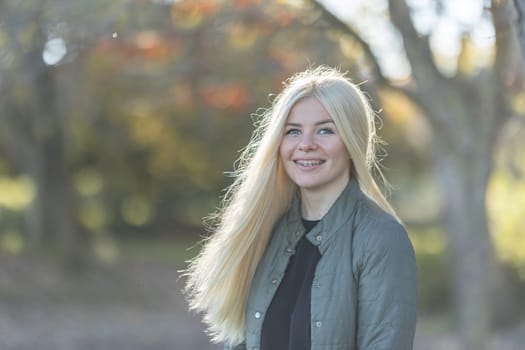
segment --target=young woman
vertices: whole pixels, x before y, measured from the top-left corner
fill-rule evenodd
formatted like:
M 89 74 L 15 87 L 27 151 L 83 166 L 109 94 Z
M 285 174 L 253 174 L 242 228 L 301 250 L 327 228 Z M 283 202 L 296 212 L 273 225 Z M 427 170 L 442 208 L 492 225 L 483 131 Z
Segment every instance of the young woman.
M 376 163 L 375 145 L 378 141 L 375 131 L 374 115 L 364 94 L 339 71 L 328 67 L 319 67 L 294 75 L 263 116 L 250 142 L 240 157 L 234 183 L 227 191 L 215 221 L 212 234 L 186 272 L 187 280 L 186 291 L 192 309 L 202 312 L 214 341 L 225 343 L 225 349 L 303 350 L 308 349 L 344 350 L 365 349 L 406 350 L 412 348 L 416 320 L 417 288 L 416 264 L 413 249 L 404 228 L 374 180 L 373 171 L 380 173 Z

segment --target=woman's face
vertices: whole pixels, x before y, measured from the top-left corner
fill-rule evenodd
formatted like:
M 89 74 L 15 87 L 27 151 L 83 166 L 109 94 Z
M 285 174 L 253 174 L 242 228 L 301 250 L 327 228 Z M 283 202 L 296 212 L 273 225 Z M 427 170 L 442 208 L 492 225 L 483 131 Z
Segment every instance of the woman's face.
M 284 133 L 279 150 L 280 157 L 285 170 L 291 180 L 299 186 L 302 191 L 313 192 L 324 191 L 338 195 L 348 182 L 350 171 L 350 157 L 333 121 L 321 103 L 315 97 L 308 97 L 297 102 L 290 112 L 285 127 Z

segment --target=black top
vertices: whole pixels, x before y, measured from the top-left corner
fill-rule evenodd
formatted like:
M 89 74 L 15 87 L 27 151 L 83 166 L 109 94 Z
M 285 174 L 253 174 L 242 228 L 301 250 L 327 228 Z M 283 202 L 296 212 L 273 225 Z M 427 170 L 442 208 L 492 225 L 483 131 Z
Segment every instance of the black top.
M 261 350 L 303 350 L 310 349 L 310 310 L 311 288 L 316 266 L 321 256 L 317 247 L 309 242 L 304 235 L 297 244 L 295 253 L 290 259 L 282 280 L 267 311 L 263 324 L 261 338 Z M 303 220 L 304 227 L 308 233 L 319 221 L 311 221 Z

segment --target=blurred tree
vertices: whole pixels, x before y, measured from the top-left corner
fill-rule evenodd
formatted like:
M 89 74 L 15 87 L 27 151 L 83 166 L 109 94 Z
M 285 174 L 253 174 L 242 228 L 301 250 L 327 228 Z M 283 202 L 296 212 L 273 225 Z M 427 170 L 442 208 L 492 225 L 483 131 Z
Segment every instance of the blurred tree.
M 28 175 L 35 185 L 36 195 L 27 213 L 25 236 L 35 249 L 49 244 L 77 258 L 89 248 L 81 231 L 96 232 L 95 239 L 117 232 L 165 231 L 178 224 L 199 224 L 202 217 L 213 209 L 217 194 L 228 182 L 217 169 L 228 170 L 236 156 L 235 152 L 248 142 L 255 117 L 249 116 L 258 106 L 269 106 L 268 91 L 278 91 L 284 78 L 312 63 L 321 62 L 335 65 L 345 60 L 336 42 L 324 39 L 324 32 L 310 26 L 314 19 L 299 4 L 276 1 L 226 1 L 212 0 L 190 1 L 69 1 L 63 0 L 29 1 L 0 0 L 0 98 L 2 131 L 0 138 L 5 153 L 18 173 Z M 312 49 L 311 40 L 319 43 Z
M 79 86 L 73 63 L 79 63 L 83 47 L 89 46 L 90 36 L 106 28 L 106 20 L 114 6 L 107 6 L 109 1 L 99 0 L 87 4 L 79 1 L 21 1 L 0 0 L 0 139 L 3 150 L 16 172 L 27 175 L 34 185 L 35 195 L 29 207 L 25 212 L 25 240 L 33 253 L 43 252 L 43 248 L 50 248 L 57 258 L 69 267 L 76 267 L 85 262 L 87 257 L 87 238 L 78 224 L 71 160 L 74 149 L 70 135 L 70 117 L 75 115 L 77 106 L 73 102 Z M 102 6 L 106 11 L 95 14 Z M 97 24 L 92 27 L 94 18 Z
M 137 1 L 128 10 L 126 16 L 112 28 L 116 35 L 103 37 L 85 58 L 82 75 L 88 77 L 85 81 L 86 96 L 98 103 L 83 106 L 91 115 L 89 123 L 95 123 L 98 134 L 93 134 L 82 127 L 86 121 L 79 118 L 76 127 L 81 134 L 82 152 L 77 153 L 76 162 L 78 168 L 95 168 L 103 173 L 104 190 L 98 201 L 108 203 L 109 228 L 161 229 L 167 225 L 200 224 L 202 217 L 212 210 L 218 192 L 227 185 L 228 178 L 220 176 L 220 170 L 229 170 L 238 150 L 248 142 L 255 117 L 249 115 L 260 106 L 269 106 L 268 91 L 278 91 L 283 78 L 313 62 L 325 62 L 335 64 L 344 60 L 336 42 L 321 39 L 325 33 L 309 26 L 311 20 L 305 15 L 302 7 L 278 2 L 248 1 L 230 2 L 206 0 L 158 4 Z M 149 220 L 131 222 L 127 203 L 133 198 L 148 203 L 154 216 Z M 321 43 L 313 51 L 310 45 L 311 39 Z M 103 148 L 104 156 L 99 155 Z
M 469 37 L 465 32 L 457 63 L 457 71 L 452 74 L 439 69 L 439 52 L 432 52 L 428 36 L 418 32 L 409 8 L 404 0 L 388 0 L 389 19 L 402 38 L 405 56 L 410 68 L 410 78 L 401 83 L 388 78 L 383 71 L 381 54 L 374 51 L 370 42 L 364 39 L 364 35 L 331 13 L 320 2 L 314 1 L 309 2 L 322 14 L 318 24 L 327 23 L 356 41 L 366 56 L 369 75 L 380 88 L 404 94 L 424 112 L 433 132 L 432 140 L 435 178 L 439 181 L 444 198 L 444 215 L 453 261 L 454 282 L 459 322 L 464 349 L 486 349 L 492 312 L 507 312 L 511 309 L 494 308 L 494 301 L 491 297 L 491 289 L 494 284 L 501 286 L 503 281 L 496 281 L 500 276 L 488 228 L 485 197 L 488 184 L 493 168 L 493 154 L 504 127 L 509 119 L 516 117 L 520 113 L 515 108 L 514 100 L 523 90 L 523 75 L 517 60 L 517 48 L 505 1 L 492 1 L 490 11 L 495 33 L 495 56 L 492 64 L 474 70 L 464 63 L 469 52 Z M 498 288 L 496 300 L 508 300 L 504 288 Z
M 48 64 L 44 61 L 43 56 L 53 43 L 49 41 L 48 25 L 45 18 L 46 2 L 17 2 L 4 0 L 0 2 L 0 35 L 3 39 L 1 47 L 3 69 L 0 74 L 0 119 L 3 146 L 7 155 L 18 172 L 29 175 L 35 185 L 36 194 L 30 209 L 27 213 L 27 225 L 26 230 L 28 241 L 33 251 L 45 242 L 58 247 L 64 258 L 70 262 L 79 260 L 81 248 L 80 234 L 76 224 L 70 175 L 67 170 L 63 132 L 63 112 L 60 108 L 56 67 Z M 60 50 L 61 42 L 56 40 L 54 50 Z
M 525 71 L 525 0 L 513 0 L 515 11 L 511 14 L 514 14 L 513 23 L 518 36 L 522 56 L 523 68 Z

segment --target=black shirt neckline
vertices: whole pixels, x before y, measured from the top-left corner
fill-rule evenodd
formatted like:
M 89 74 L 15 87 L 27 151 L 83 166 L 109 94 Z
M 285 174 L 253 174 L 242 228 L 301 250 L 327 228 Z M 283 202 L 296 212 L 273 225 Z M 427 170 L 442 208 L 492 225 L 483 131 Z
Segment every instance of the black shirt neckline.
M 305 226 L 306 233 L 307 233 L 317 225 L 320 221 L 321 220 L 307 220 L 303 218 L 302 221 L 304 228 Z

